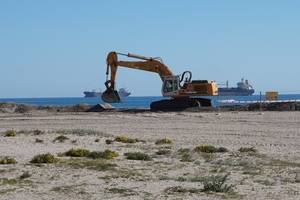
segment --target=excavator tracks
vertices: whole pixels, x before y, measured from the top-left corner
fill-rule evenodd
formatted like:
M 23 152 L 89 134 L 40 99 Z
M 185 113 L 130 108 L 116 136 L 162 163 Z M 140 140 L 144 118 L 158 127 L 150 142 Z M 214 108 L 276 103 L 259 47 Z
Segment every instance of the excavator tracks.
M 150 108 L 151 111 L 182 111 L 188 108 L 199 107 L 210 107 L 212 106 L 211 99 L 201 98 L 178 98 L 176 99 L 166 99 L 154 102 L 151 103 Z

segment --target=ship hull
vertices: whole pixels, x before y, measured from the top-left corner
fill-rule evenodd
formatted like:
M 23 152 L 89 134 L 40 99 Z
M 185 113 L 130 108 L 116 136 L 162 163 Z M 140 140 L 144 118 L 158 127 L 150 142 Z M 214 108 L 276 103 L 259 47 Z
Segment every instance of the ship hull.
M 232 88 L 219 88 L 218 92 L 219 96 L 249 96 L 253 95 L 255 91 L 253 90 L 255 89 L 248 89 Z

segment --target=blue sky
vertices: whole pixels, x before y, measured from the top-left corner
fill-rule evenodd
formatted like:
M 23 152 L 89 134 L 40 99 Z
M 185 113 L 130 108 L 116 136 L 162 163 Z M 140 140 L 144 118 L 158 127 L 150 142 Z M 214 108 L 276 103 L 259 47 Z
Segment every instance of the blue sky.
M 15 97 L 39 97 L 82 96 L 83 90 L 104 89 L 105 75 L 105 59 L 108 51 L 129 52 L 149 56 L 160 56 L 176 75 L 186 70 L 193 71 L 193 79 L 208 79 L 223 83 L 228 79 L 232 86 L 243 77 L 248 78 L 257 91 L 275 90 L 285 93 L 300 93 L 300 1 L 262 0 L 241 1 L 237 0 L 196 0 L 192 1 L 158 0 L 145 1 L 135 0 L 112 0 L 108 1 L 94 0 L 0 0 L 0 67 L 1 71 L 0 88 L 0 98 Z M 135 96 L 143 96 L 160 95 L 161 83 L 159 76 L 148 72 L 119 68 L 117 81 L 118 87 L 127 87 Z

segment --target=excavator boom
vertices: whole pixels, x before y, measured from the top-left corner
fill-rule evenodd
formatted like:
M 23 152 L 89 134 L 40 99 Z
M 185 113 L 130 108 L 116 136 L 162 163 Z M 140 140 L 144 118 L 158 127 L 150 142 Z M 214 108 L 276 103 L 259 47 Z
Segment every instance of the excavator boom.
M 105 83 L 107 90 L 103 93 L 102 98 L 105 101 L 111 103 L 116 103 L 120 102 L 120 98 L 116 90 L 115 85 L 115 81 L 118 67 L 123 67 L 141 70 L 152 72 L 159 74 L 159 75 L 162 80 L 166 76 L 173 76 L 173 75 L 170 69 L 166 65 L 159 61 L 157 60 L 160 58 L 155 58 L 142 56 L 128 53 L 128 54 L 119 53 L 115 52 L 110 52 L 107 57 L 106 61 L 107 65 L 107 69 L 106 74 L 108 79 L 109 71 L 110 69 L 110 80 L 108 80 Z M 118 59 L 118 55 L 121 55 L 142 60 L 145 60 L 143 61 L 119 61 Z

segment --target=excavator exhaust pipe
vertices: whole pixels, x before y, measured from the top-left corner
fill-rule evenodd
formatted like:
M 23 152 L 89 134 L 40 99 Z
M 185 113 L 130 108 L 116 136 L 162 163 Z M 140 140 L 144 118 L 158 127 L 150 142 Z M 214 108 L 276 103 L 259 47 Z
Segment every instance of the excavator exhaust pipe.
M 103 92 L 101 97 L 104 102 L 109 103 L 120 103 L 121 101 L 120 97 L 117 91 L 113 89 L 112 85 L 108 85 L 111 84 L 111 83 L 112 82 L 108 81 L 104 83 L 106 84 L 105 85 L 107 89 Z

